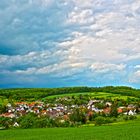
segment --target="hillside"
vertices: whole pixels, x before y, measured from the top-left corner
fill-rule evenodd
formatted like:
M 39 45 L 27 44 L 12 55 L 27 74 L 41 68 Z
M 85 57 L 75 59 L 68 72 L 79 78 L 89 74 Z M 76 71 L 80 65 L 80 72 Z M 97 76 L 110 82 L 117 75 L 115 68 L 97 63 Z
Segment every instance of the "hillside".
M 58 88 L 35 88 L 13 89 L 0 89 L 0 96 L 6 98 L 11 98 L 16 100 L 21 99 L 26 100 L 33 99 L 37 100 L 38 99 L 42 99 L 42 98 L 54 95 L 70 94 L 75 93 L 95 92 L 105 92 L 109 93 L 118 94 L 126 96 L 131 96 L 140 98 L 140 89 L 135 89 L 130 87 L 120 86 L 116 87 L 110 86 L 106 86 L 108 87 L 76 87 Z
M 85 125 L 87 126 L 91 124 L 92 126 L 110 124 L 123 122 L 131 120 L 135 120 L 139 118 L 140 110 L 140 90 L 127 87 L 115 87 L 109 86 L 111 87 L 95 87 L 97 88 L 89 87 L 78 87 L 60 88 L 56 88 L 48 89 L 50 88 L 34 89 L 0 89 L 0 126 L 2 129 L 21 128 L 43 128 L 66 127 L 77 127 Z

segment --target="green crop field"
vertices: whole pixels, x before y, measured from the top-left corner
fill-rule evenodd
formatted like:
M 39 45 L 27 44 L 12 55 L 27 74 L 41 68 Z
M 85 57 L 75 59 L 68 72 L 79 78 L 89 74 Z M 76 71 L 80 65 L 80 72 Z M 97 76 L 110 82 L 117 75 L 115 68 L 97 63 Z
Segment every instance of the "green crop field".
M 86 92 L 82 93 L 71 93 L 67 94 L 55 95 L 51 95 L 45 98 L 51 99 L 51 98 L 66 97 L 83 95 L 88 95 L 94 98 L 96 97 L 101 98 L 108 98 L 108 97 L 112 99 L 112 100 L 117 98 L 118 99 L 122 99 L 126 100 L 128 97 L 131 98 L 137 98 L 135 97 L 129 96 L 125 96 L 118 94 L 109 93 L 103 92 Z
M 26 129 L 8 130 L 1 130 L 0 133 L 0 140 L 140 140 L 140 123 L 139 121 L 133 122 L 128 124 L 124 124 L 108 126 L 102 126 L 90 127 L 72 128 L 55 128 L 37 129 Z
M 2 98 L 0 95 L 0 104 L 8 104 L 8 99 Z

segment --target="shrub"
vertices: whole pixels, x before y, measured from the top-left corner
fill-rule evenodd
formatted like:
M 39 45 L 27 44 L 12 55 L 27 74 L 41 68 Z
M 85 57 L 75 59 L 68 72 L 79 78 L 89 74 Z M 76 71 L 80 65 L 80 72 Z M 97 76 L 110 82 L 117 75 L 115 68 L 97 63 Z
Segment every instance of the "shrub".
M 133 115 L 129 116 L 129 120 L 133 120 L 137 118 L 136 116 L 131 116 Z
M 95 120 L 95 125 L 100 125 L 105 124 L 112 123 L 116 120 L 113 118 L 108 118 L 110 117 L 104 118 L 106 117 L 98 116 L 100 117 L 96 117 Z
M 73 123 L 80 122 L 84 124 L 86 123 L 86 118 L 85 113 L 81 111 L 81 110 L 77 108 L 77 110 L 76 108 L 70 116 L 70 121 L 75 122 Z
M 129 118 L 128 116 L 124 116 L 123 118 L 126 122 Z
M 101 125 L 105 123 L 105 118 L 101 116 L 97 117 L 95 119 L 95 125 Z
M 133 120 L 137 118 L 136 116 L 131 116 L 133 115 L 127 116 L 129 115 L 125 116 L 122 118 L 126 121 L 129 120 Z
M 112 123 L 116 120 L 112 118 L 107 117 L 109 118 L 105 118 L 105 124 L 110 123 Z
M 21 129 L 22 128 L 33 128 L 35 125 L 37 118 L 37 116 L 35 114 L 31 113 L 28 114 L 24 116 L 19 119 Z
M 11 127 L 13 123 L 12 119 L 4 117 L 0 117 L 0 127 L 3 127 L 7 129 Z

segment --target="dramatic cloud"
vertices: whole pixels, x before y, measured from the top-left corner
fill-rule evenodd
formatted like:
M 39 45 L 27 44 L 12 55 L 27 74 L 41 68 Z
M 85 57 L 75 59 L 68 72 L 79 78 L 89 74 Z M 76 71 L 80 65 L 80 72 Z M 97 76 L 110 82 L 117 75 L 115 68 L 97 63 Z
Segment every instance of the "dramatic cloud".
M 61 0 L 7 0 L 1 0 L 0 7 L 0 76 L 0 87 L 48 87 L 82 85 L 94 86 L 111 85 L 131 85 L 137 87 L 140 80 L 140 62 L 139 64 L 140 56 L 140 0 Z

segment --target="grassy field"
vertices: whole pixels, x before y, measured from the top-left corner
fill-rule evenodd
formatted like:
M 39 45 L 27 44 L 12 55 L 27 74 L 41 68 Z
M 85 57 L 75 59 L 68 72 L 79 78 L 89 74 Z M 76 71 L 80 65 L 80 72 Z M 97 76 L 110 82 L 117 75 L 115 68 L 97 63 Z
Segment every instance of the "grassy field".
M 50 98 L 66 97 L 70 96 L 68 97 L 74 96 L 85 95 L 89 95 L 94 98 L 96 97 L 101 98 L 111 98 L 112 100 L 117 98 L 118 99 L 122 99 L 126 100 L 128 97 L 131 98 L 137 98 L 135 97 L 129 96 L 125 96 L 117 94 L 102 92 L 86 92 L 82 93 L 73 93 L 67 94 L 55 95 L 51 95 L 45 98 L 51 99 Z
M 37 129 L 26 129 L 8 130 L 1 130 L 0 133 L 0 140 L 140 140 L 140 123 L 139 121 L 135 121 L 128 124 L 123 124 L 108 126 L 87 127 L 75 128 L 55 128 Z
M 0 95 L 0 104 L 8 104 L 8 99 L 4 98 L 3 99 Z

